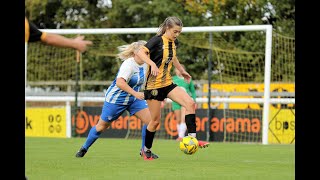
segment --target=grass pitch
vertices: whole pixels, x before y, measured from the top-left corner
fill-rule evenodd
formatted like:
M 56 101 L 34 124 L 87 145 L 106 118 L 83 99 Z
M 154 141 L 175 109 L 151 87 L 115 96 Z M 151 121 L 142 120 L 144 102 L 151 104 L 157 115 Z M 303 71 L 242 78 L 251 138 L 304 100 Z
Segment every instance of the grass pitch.
M 251 144 L 229 143 L 218 143 L 212 142 L 208 148 L 200 149 L 193 155 L 185 155 L 179 149 L 179 143 L 173 140 L 165 140 L 155 139 L 152 150 L 161 157 L 152 161 L 144 161 L 139 155 L 139 151 L 141 144 L 141 139 L 120 139 L 100 138 L 93 144 L 87 153 L 83 158 L 76 158 L 75 154 L 84 142 L 86 138 L 47 138 L 25 137 L 25 157 L 26 175 L 29 180 L 91 180 L 122 179 L 175 180 L 181 179 L 185 180 L 190 179 L 242 180 L 295 180 L 295 161 L 294 157 L 295 149 L 295 145 L 271 145 Z

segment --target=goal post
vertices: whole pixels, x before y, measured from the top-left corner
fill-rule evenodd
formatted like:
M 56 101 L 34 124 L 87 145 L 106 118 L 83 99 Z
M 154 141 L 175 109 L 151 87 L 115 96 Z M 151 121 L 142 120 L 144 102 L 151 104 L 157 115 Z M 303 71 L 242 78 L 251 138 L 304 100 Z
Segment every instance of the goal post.
M 272 25 L 240 25 L 238 26 L 210 26 L 188 27 L 183 27 L 182 34 L 188 33 L 198 33 L 221 32 L 240 32 L 257 31 L 261 31 L 265 32 L 265 36 L 264 61 L 263 87 L 264 89 L 263 93 L 263 97 L 259 98 L 219 98 L 221 97 L 214 98 L 210 98 L 212 103 L 254 103 L 263 104 L 262 117 L 262 139 L 261 137 L 262 144 L 269 144 L 268 140 L 269 126 L 270 104 L 295 104 L 294 98 L 271 98 L 271 92 L 270 87 L 271 79 L 272 45 Z M 85 34 L 92 35 L 96 34 L 99 35 L 115 35 L 120 34 L 124 35 L 129 34 L 155 34 L 158 28 L 105 28 L 103 29 L 40 29 L 43 31 L 47 32 L 60 34 L 65 35 L 87 35 Z M 202 98 L 200 97 L 196 99 L 200 103 L 204 103 L 208 102 L 209 92 L 208 93 L 207 98 Z M 36 101 L 36 97 L 34 96 L 32 97 L 28 97 L 26 101 Z M 47 101 L 55 101 L 59 100 L 59 98 L 55 98 Z M 77 99 L 82 102 L 85 102 L 83 98 Z M 117 44 L 113 44 L 113 48 L 115 48 Z M 26 67 L 26 73 L 27 71 L 27 65 Z M 28 64 L 26 61 L 26 65 Z M 90 98 L 85 100 L 89 100 Z

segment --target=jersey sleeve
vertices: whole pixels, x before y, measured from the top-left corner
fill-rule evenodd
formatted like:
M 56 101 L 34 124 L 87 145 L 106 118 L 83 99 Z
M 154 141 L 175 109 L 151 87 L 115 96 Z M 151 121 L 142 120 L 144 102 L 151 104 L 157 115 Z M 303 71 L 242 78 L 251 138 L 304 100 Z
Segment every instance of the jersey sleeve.
M 29 42 L 41 41 L 41 40 L 45 39 L 46 35 L 46 33 L 41 31 L 37 28 L 35 24 L 29 21 L 29 32 L 30 30 Z
M 132 66 L 128 60 L 126 60 L 121 64 L 117 77 L 115 78 L 120 78 L 120 77 L 124 79 L 128 82 L 128 81 L 132 75 L 133 74 L 133 70 Z
M 148 52 L 155 47 L 155 45 L 159 44 L 160 40 L 161 42 L 161 37 L 159 36 L 154 36 L 146 43 L 145 48 L 147 48 Z

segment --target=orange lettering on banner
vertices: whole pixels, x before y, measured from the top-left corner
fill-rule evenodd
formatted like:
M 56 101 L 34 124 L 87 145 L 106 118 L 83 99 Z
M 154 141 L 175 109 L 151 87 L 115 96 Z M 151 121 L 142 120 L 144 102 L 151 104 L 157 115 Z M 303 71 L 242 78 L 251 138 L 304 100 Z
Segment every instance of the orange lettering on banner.
M 129 129 L 134 129 L 132 130 L 137 129 L 141 129 L 141 120 L 139 119 L 135 116 L 130 116 L 130 117 L 129 121 L 130 119 Z
M 96 115 L 95 116 L 89 115 L 84 111 L 80 111 L 77 113 L 76 120 L 76 132 L 77 134 L 81 134 L 85 133 L 88 129 L 90 124 L 91 128 L 92 127 L 97 124 L 98 120 L 99 120 L 100 116 Z M 74 115 L 72 118 L 72 125 L 74 125 L 75 124 L 74 119 Z
M 219 119 L 215 117 L 211 119 L 211 124 L 212 122 L 210 129 L 212 130 L 210 131 L 217 132 L 219 131 Z
M 215 117 L 211 119 L 211 126 L 210 128 L 212 132 L 223 132 L 225 127 L 226 132 L 230 133 L 233 132 L 248 132 L 259 133 L 261 130 L 261 122 L 259 119 L 255 118 L 253 118 L 250 122 L 250 119 L 246 118 L 237 118 L 236 120 L 233 118 L 227 118 L 227 120 L 224 118 L 223 117 L 220 121 L 218 118 Z M 205 121 L 205 118 L 203 118 L 202 121 Z
M 220 123 L 221 123 L 221 127 L 220 131 L 223 132 L 223 125 L 225 122 L 226 126 L 226 132 L 235 132 L 235 130 L 234 119 L 232 118 L 227 118 L 227 120 L 226 120 L 223 118 Z
M 176 123 L 175 117 L 173 112 L 170 112 L 166 115 L 164 125 L 165 125 L 165 129 L 167 133 L 168 134 L 172 136 L 177 136 L 178 134 L 176 126 L 177 121 Z M 160 128 L 160 125 L 159 126 Z
M 122 129 L 123 127 L 123 119 L 120 115 L 121 118 L 119 118 L 115 121 L 113 121 L 114 125 L 114 129 Z
M 204 131 L 205 129 L 205 122 L 207 122 L 208 118 L 206 117 L 202 118 L 202 120 L 198 117 L 196 117 L 196 127 L 197 125 L 196 131 Z
M 261 128 L 261 124 L 259 119 L 255 118 L 253 118 L 252 121 L 252 125 L 251 129 L 253 133 L 259 133 Z
M 88 116 L 86 112 L 84 111 L 79 111 L 77 115 L 76 122 L 76 130 L 77 134 L 82 134 L 86 132 L 88 128 L 89 124 Z
M 206 117 L 207 118 L 203 118 L 201 127 L 201 131 L 205 131 L 205 123 L 208 122 L 208 118 Z
M 226 121 L 225 118 L 223 118 L 220 120 L 219 127 L 219 131 L 220 131 L 224 129 L 224 125 L 226 125 L 226 129 L 228 129 L 228 126 L 225 121 Z
M 122 129 L 127 129 L 128 127 L 129 116 L 124 116 L 126 117 L 123 117 L 122 121 L 123 121 L 122 125 L 123 123 Z
M 95 115 L 96 116 L 89 115 L 89 120 L 91 128 L 92 127 L 96 125 L 100 117 L 101 116 Z
M 218 119 L 217 117 L 213 117 L 211 120 L 210 130 L 213 132 L 223 132 L 225 128 L 227 133 L 236 132 L 260 133 L 261 129 L 261 121 L 257 118 L 250 119 L 246 118 L 229 118 L 225 119 L 225 118 Z M 82 134 L 88 131 L 89 125 L 92 127 L 97 124 L 98 120 L 99 120 L 100 116 L 96 115 L 95 116 L 89 115 L 84 111 L 79 111 L 77 115 L 76 130 L 77 134 Z M 135 116 L 120 116 L 117 120 L 112 122 L 110 128 L 115 129 L 126 129 L 128 128 L 134 130 L 141 130 L 142 123 L 140 119 Z M 177 136 L 178 134 L 176 126 L 177 120 L 176 122 L 175 116 L 173 112 L 169 112 L 165 118 L 164 127 L 167 134 L 173 136 Z M 204 132 L 206 128 L 204 127 L 208 121 L 207 117 L 200 118 L 196 116 L 196 126 L 197 126 L 196 130 Z M 72 117 L 72 123 L 74 126 L 74 117 Z M 160 129 L 160 125 L 157 128 L 158 131 Z
M 236 121 L 236 132 L 239 132 L 239 127 L 241 127 L 241 132 L 246 132 L 251 132 L 251 123 L 249 119 L 247 118 L 241 119 L 243 118 L 237 118 Z M 247 127 L 247 131 L 245 129 L 245 127 Z

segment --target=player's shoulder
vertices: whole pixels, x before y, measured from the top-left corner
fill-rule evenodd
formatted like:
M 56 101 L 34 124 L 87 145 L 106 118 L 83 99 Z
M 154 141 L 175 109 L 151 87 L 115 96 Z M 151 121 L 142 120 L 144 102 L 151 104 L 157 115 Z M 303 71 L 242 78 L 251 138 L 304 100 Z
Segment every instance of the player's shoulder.
M 127 59 L 122 62 L 121 66 L 130 67 L 132 67 L 134 64 L 134 59 L 131 57 Z
M 162 41 L 162 35 L 156 35 L 152 37 L 149 39 L 149 42 L 155 42 Z
M 158 40 L 162 39 L 162 35 L 153 35 L 155 36 L 151 37 L 150 41 L 152 39 L 158 39 Z

